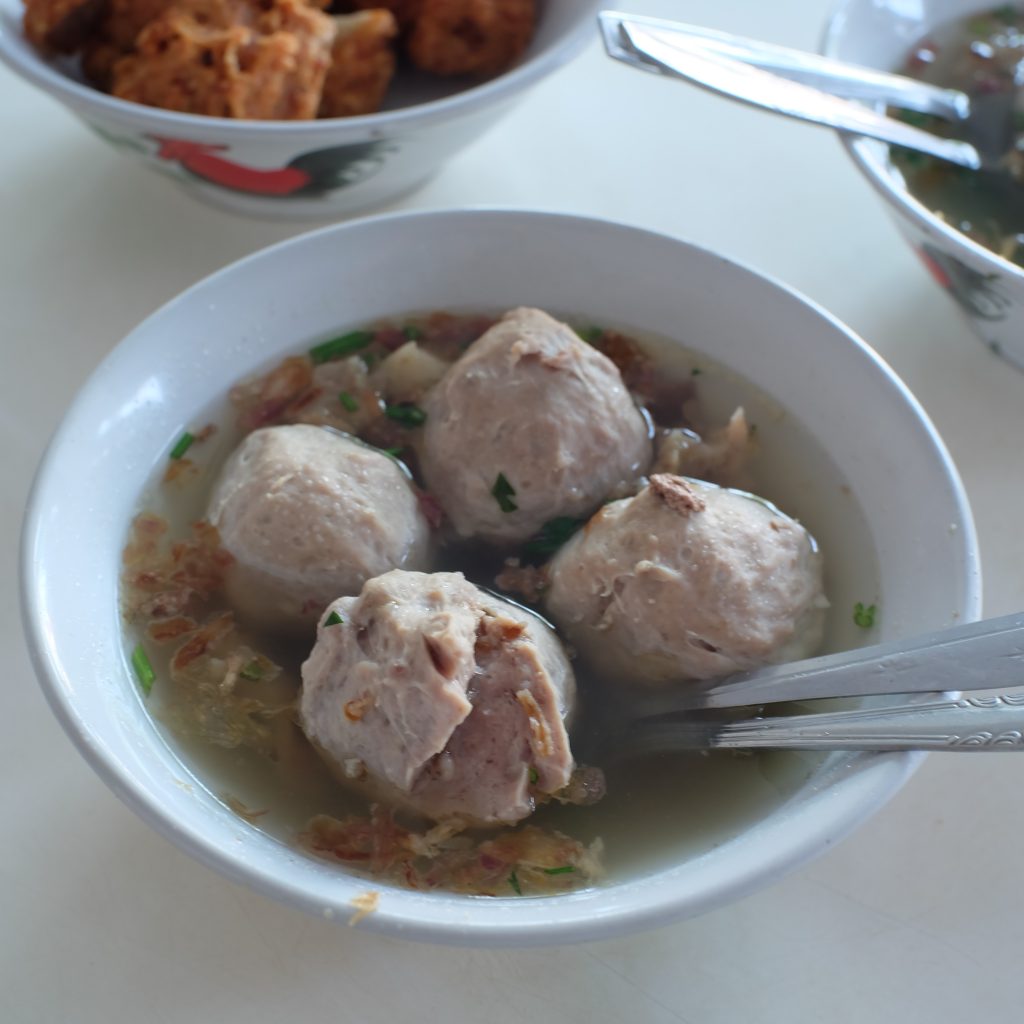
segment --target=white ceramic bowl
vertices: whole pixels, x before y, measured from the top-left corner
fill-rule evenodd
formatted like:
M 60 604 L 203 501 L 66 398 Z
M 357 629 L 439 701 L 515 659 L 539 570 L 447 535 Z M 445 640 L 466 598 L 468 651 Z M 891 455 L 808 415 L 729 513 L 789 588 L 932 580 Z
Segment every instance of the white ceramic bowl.
M 0 0 L 0 61 L 66 106 L 108 143 L 175 181 L 196 197 L 238 213 L 273 219 L 331 219 L 383 204 L 426 183 L 452 155 L 475 140 L 513 107 L 527 89 L 577 54 L 596 31 L 597 0 L 541 0 L 539 27 L 528 51 L 513 69 L 484 83 L 468 87 L 462 82 L 420 78 L 390 92 L 384 112 L 365 116 L 293 122 L 245 121 L 188 115 L 130 103 L 105 94 L 84 83 L 70 61 L 46 61 L 23 36 L 21 0 Z
M 941 287 L 949 294 L 984 344 L 1019 367 L 1024 367 L 1024 270 L 952 228 L 907 192 L 901 174 L 892 167 L 885 143 L 844 135 L 843 142 L 858 168 L 887 203 L 899 229 Z M 822 49 L 829 56 L 885 70 L 900 70 L 913 46 L 938 25 L 998 6 L 991 0 L 882 0 L 840 0 L 828 22 Z
M 980 611 L 978 555 L 970 513 L 954 467 L 919 405 L 879 357 L 836 320 L 790 290 L 722 257 L 669 237 L 603 221 L 515 211 L 462 211 L 397 215 L 358 221 L 298 237 L 241 261 L 190 289 L 140 325 L 101 364 L 71 406 L 40 467 L 26 515 L 22 557 L 24 614 L 29 643 L 41 684 L 58 718 L 93 768 L 145 820 L 204 863 L 292 906 L 347 921 L 351 900 L 368 882 L 296 851 L 240 820 L 201 785 L 183 786 L 190 772 L 150 720 L 129 669 L 117 597 L 120 552 L 143 487 L 185 426 L 223 397 L 227 385 L 340 329 L 417 309 L 496 310 L 526 303 L 684 341 L 757 385 L 787 413 L 761 430 L 766 445 L 787 420 L 798 423 L 826 449 L 849 489 L 835 499 L 858 502 L 868 513 L 864 549 L 847 553 L 855 567 L 877 561 L 880 620 L 871 638 L 882 641 L 976 618 Z M 750 891 L 831 846 L 891 797 L 919 762 L 916 755 L 832 755 L 793 796 L 729 840 L 645 876 L 619 879 L 577 894 L 535 899 L 475 898 L 381 887 L 380 908 L 360 925 L 381 932 L 455 943 L 524 945 L 600 937 L 700 912 Z M 814 527 L 834 568 L 851 539 L 829 522 Z M 859 590 L 834 570 L 828 592 L 848 616 Z

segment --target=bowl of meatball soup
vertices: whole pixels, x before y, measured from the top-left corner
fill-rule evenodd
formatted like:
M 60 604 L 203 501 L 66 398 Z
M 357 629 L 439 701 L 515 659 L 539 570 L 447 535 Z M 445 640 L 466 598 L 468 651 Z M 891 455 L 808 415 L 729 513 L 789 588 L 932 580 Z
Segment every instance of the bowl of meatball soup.
M 916 754 L 686 753 L 617 757 L 615 727 L 705 680 L 941 628 L 979 615 L 978 553 L 970 513 L 954 466 L 920 405 L 868 345 L 807 299 L 726 257 L 663 235 L 604 221 L 552 214 L 477 210 L 392 215 L 321 230 L 257 253 L 198 284 L 135 328 L 85 382 L 42 461 L 25 518 L 21 572 L 26 631 L 41 685 L 58 719 L 91 766 L 145 821 L 216 870 L 287 904 L 374 931 L 457 944 L 523 945 L 598 938 L 700 913 L 777 878 L 843 837 L 894 794 L 920 761 Z

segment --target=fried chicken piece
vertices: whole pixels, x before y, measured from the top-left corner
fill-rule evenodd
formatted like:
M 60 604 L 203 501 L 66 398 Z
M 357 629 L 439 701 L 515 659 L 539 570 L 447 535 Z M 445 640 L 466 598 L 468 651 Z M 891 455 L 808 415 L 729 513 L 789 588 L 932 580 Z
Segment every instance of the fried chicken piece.
M 26 0 L 23 23 L 26 36 L 33 45 L 45 52 L 73 53 L 79 48 L 92 32 L 103 14 L 106 0 Z
M 101 27 L 101 32 L 108 42 L 126 52 L 133 48 L 136 40 L 142 29 L 162 15 L 174 4 L 174 0 L 108 0 L 108 8 Z
M 81 66 L 82 72 L 87 81 L 100 90 L 110 92 L 113 80 L 113 66 L 127 53 L 101 36 L 95 36 L 87 41 L 81 55 Z
M 85 42 L 82 57 L 82 71 L 86 78 L 99 88 L 109 92 L 113 81 L 113 69 L 116 62 L 133 51 L 138 34 L 151 22 L 162 15 L 173 4 L 175 0 L 105 0 L 105 11 L 94 32 Z
M 417 17 L 424 0 L 348 0 L 347 6 L 353 10 L 385 9 L 391 13 L 396 20 L 399 29 L 404 30 L 411 26 Z
M 331 62 L 324 85 L 319 111 L 319 117 L 343 117 L 370 113 L 378 111 L 395 71 L 396 59 L 392 44 L 399 30 L 395 18 L 388 10 L 376 9 L 335 17 L 336 34 L 331 53 Z
M 536 21 L 536 0 L 422 0 L 407 43 L 408 56 L 418 68 L 441 76 L 468 75 L 483 77 L 494 75 L 507 69 L 523 54 L 532 37 Z
M 335 33 L 333 19 L 300 0 L 180 0 L 139 32 L 135 52 L 117 62 L 113 70 L 112 94 L 126 100 L 188 113 L 249 119 L 313 119 L 317 114 Z

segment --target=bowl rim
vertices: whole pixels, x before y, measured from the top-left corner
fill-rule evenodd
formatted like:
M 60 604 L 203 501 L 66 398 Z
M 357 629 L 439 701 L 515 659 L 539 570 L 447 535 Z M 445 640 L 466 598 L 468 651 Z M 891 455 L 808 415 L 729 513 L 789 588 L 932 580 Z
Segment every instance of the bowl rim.
M 229 141 L 246 141 L 270 133 L 276 137 L 301 138 L 324 135 L 383 138 L 411 126 L 421 128 L 469 115 L 526 88 L 567 62 L 586 46 L 590 32 L 596 39 L 596 14 L 600 4 L 597 0 L 582 0 L 587 10 L 561 39 L 522 60 L 506 72 L 437 100 L 366 115 L 297 121 L 275 120 L 243 120 L 175 112 L 123 100 L 68 77 L 36 50 L 22 33 L 19 38 L 24 48 L 11 42 L 15 34 L 6 30 L 0 16 L 0 60 L 18 75 L 77 110 L 83 110 L 115 120 L 145 122 L 147 127 L 200 136 L 215 135 Z
M 331 898 L 248 862 L 244 849 L 228 848 L 209 836 L 176 820 L 151 791 L 108 755 L 71 698 L 60 656 L 49 628 L 50 599 L 37 571 L 37 541 L 46 524 L 55 488 L 60 488 L 59 463 L 76 446 L 76 417 L 92 391 L 101 391 L 109 363 L 140 344 L 151 322 L 216 287 L 222 277 L 239 274 L 252 263 L 277 258 L 322 236 L 369 230 L 400 221 L 417 221 L 435 232 L 456 220 L 490 217 L 572 226 L 633 235 L 699 252 L 701 257 L 725 262 L 779 290 L 820 317 L 858 350 L 895 392 L 929 440 L 959 514 L 965 573 L 960 599 L 964 621 L 979 617 L 981 596 L 978 541 L 966 494 L 953 461 L 922 406 L 880 356 L 838 319 L 784 283 L 705 248 L 665 234 L 606 219 L 508 208 L 483 208 L 398 212 L 357 219 L 295 236 L 236 261 L 197 282 L 151 314 L 114 347 L 79 389 L 50 441 L 37 470 L 23 520 L 20 565 L 22 619 L 33 667 L 53 713 L 87 762 L 118 797 L 163 836 L 208 867 L 265 895 L 317 915 L 343 919 L 353 911 L 347 899 L 374 884 L 333 869 Z M 389 889 L 387 904 L 360 922 L 360 928 L 390 935 L 457 945 L 525 946 L 605 938 L 703 912 L 748 893 L 801 864 L 849 833 L 893 796 L 923 760 L 924 754 L 891 753 L 844 756 L 840 766 L 847 800 L 836 800 L 825 770 L 795 812 L 787 816 L 781 807 L 752 827 L 772 837 L 769 854 L 762 854 L 738 874 L 714 865 L 700 873 L 699 888 L 692 881 L 675 879 L 669 893 L 654 883 L 709 856 L 708 852 L 666 871 L 572 894 L 517 900 L 514 918 L 507 899 L 443 896 L 432 901 L 420 893 Z
M 972 264 L 982 263 L 990 269 L 996 268 L 1005 275 L 1024 282 L 1024 268 L 976 242 L 944 221 L 899 184 L 894 175 L 876 155 L 875 150 L 882 146 L 888 152 L 885 144 L 846 132 L 837 132 L 839 139 L 852 160 L 875 190 L 898 212 L 910 218 L 926 234 L 937 235 Z M 827 18 L 819 46 L 820 53 L 833 57 L 849 11 L 863 0 L 837 0 Z M 877 70 L 892 71 L 896 69 L 880 66 Z M 882 104 L 876 104 L 876 109 L 881 110 Z

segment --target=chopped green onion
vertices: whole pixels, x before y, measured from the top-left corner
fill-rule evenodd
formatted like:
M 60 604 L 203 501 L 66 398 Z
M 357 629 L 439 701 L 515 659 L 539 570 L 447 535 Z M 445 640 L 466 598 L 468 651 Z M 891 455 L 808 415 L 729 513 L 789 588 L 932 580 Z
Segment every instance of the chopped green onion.
M 875 604 L 866 606 L 861 602 L 857 602 L 854 607 L 853 620 L 857 626 L 864 628 L 871 628 L 875 623 L 877 608 Z
M 926 129 L 932 126 L 936 123 L 935 119 L 926 114 L 910 110 L 899 110 L 896 116 L 898 120 L 917 128 Z
M 377 353 L 373 352 L 360 353 L 360 358 L 369 372 L 374 368 L 378 358 Z
M 142 691 L 147 697 L 150 693 L 155 681 L 156 675 L 146 652 L 142 644 L 137 644 L 131 655 L 131 662 Z
M 691 371 L 691 376 L 697 376 L 702 374 L 701 368 L 697 367 L 693 367 Z
M 340 402 L 345 409 L 350 412 L 356 412 L 359 408 L 359 403 L 357 399 L 347 392 L 341 392 L 338 397 Z
M 324 625 L 327 626 L 332 626 L 344 623 L 344 621 L 338 612 L 334 609 L 326 619 Z
M 409 429 L 423 425 L 426 420 L 426 413 L 416 405 L 408 403 L 387 405 L 384 412 L 388 417 Z
M 399 458 L 400 454 L 403 450 L 403 447 L 393 447 L 389 448 L 380 449 L 385 453 L 393 458 Z
M 589 327 L 578 329 L 576 332 L 581 339 L 589 344 L 593 344 L 599 340 L 604 335 L 604 329 L 596 326 L 589 326 Z
M 546 522 L 541 529 L 524 547 L 524 554 L 546 556 L 553 554 L 567 542 L 584 524 L 586 520 L 569 517 L 557 517 Z
M 359 330 L 326 341 L 315 346 L 309 350 L 309 354 L 314 364 L 320 364 L 344 356 L 352 354 L 370 345 L 373 341 L 374 337 L 371 332 Z
M 195 441 L 194 435 L 189 432 L 184 432 L 169 453 L 170 458 L 176 460 L 182 458 Z
M 247 680 L 254 681 L 261 679 L 263 676 L 263 669 L 258 659 L 253 659 L 244 666 L 239 673 L 241 677 Z
M 529 770 L 529 782 L 534 785 L 538 782 L 539 778 L 539 774 L 535 768 L 531 767 Z
M 563 865 L 563 866 L 552 868 L 547 868 L 543 869 L 545 874 L 552 875 L 559 875 L 574 872 L 576 868 L 572 865 Z
M 405 338 L 410 341 L 416 341 L 422 338 L 424 334 L 424 330 L 420 327 L 413 324 L 407 324 L 402 328 L 402 332 Z
M 492 495 L 496 500 L 502 512 L 507 513 L 513 512 L 517 510 L 518 506 L 515 502 L 511 500 L 516 494 L 515 490 L 504 475 L 505 474 L 499 472 L 491 491 Z
M 512 870 L 508 877 L 508 883 L 516 894 L 520 896 L 522 895 L 522 890 L 515 870 Z
M 896 147 L 896 157 L 906 166 L 912 168 L 919 168 L 928 164 L 933 159 L 923 153 L 918 152 L 900 147 Z

